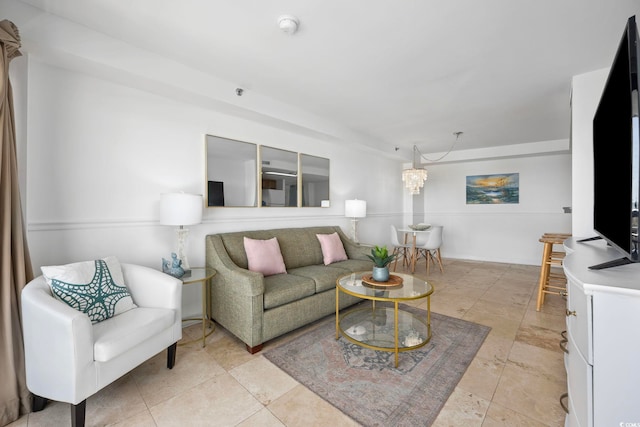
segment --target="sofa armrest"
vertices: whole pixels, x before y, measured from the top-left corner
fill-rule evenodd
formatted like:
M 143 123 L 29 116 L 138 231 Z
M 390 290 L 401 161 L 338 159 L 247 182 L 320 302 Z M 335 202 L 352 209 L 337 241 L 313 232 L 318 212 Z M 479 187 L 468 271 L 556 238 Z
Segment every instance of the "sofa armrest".
M 83 387 L 96 387 L 92 384 L 82 384 L 83 379 L 90 378 L 93 371 L 93 330 L 91 322 L 87 315 L 54 298 L 43 277 L 39 276 L 25 286 L 21 294 L 21 300 L 27 386 L 31 392 L 65 402 L 78 403 L 77 399 L 83 392 L 76 391 Z M 73 371 L 75 375 L 68 375 Z
M 166 308 L 180 311 L 182 302 L 182 281 L 174 277 L 157 270 L 143 266 L 123 263 L 121 266 L 126 286 L 127 286 L 136 305 L 143 307 Z
M 207 266 L 215 269 L 217 273 L 213 278 L 214 282 L 222 281 L 232 284 L 237 292 L 242 295 L 251 297 L 264 294 L 264 277 L 261 273 L 255 272 L 242 268 L 235 264 L 228 254 L 220 237 L 216 235 L 211 235 L 207 237 Z
M 346 252 L 349 259 L 366 260 L 370 259 L 366 256 L 370 254 L 372 246 L 370 245 L 365 245 L 355 242 L 345 235 L 343 231 L 338 227 L 336 227 L 338 233 L 341 239 Z

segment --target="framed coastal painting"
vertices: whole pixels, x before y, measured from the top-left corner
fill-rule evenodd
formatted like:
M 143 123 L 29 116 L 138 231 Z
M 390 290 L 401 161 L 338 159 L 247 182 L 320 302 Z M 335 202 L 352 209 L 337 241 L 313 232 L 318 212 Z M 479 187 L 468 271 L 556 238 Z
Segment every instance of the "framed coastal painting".
M 519 173 L 504 173 L 506 174 L 476 175 L 466 177 L 466 204 L 519 204 Z

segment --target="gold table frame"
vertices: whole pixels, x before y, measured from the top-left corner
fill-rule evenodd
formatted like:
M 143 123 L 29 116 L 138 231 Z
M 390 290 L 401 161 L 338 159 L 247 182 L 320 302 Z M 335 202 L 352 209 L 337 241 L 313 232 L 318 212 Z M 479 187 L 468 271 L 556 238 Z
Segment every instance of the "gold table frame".
M 395 352 L 395 368 L 399 363 L 399 353 L 416 349 L 422 347 L 428 343 L 432 336 L 430 317 L 430 297 L 434 291 L 433 286 L 426 282 L 411 275 L 393 273 L 403 279 L 403 283 L 397 286 L 373 286 L 363 282 L 362 277 L 370 272 L 349 273 L 336 279 L 336 341 L 342 336 L 352 343 L 370 349 L 391 352 Z M 376 336 L 376 323 L 383 319 L 385 327 L 387 323 L 387 312 L 391 309 L 384 307 L 376 307 L 376 301 L 385 301 L 393 303 L 393 345 L 384 345 L 386 337 L 381 338 Z M 349 309 L 341 315 L 339 300 L 341 292 L 353 296 L 372 301 L 371 307 L 358 307 Z M 420 317 L 400 308 L 399 302 L 423 299 L 427 299 L 426 322 Z M 421 342 L 414 344 L 404 343 L 414 327 L 418 329 L 417 333 L 424 335 Z M 358 326 L 366 331 L 358 335 L 348 332 L 348 328 L 343 328 L 343 323 L 350 323 L 346 320 L 352 321 L 352 329 L 357 322 Z M 405 335 L 405 341 L 400 341 L 400 334 Z M 412 328 L 408 328 L 407 324 L 411 324 Z
M 186 285 L 200 282 L 202 285 L 202 317 L 183 318 L 182 322 L 195 320 L 202 321 L 202 337 L 190 341 L 180 342 L 180 346 L 202 340 L 202 347 L 206 347 L 206 338 L 212 334 L 215 330 L 215 323 L 211 320 L 210 299 L 210 290 L 211 280 L 215 275 L 217 273 L 215 269 L 204 267 L 192 267 L 189 272 L 179 278 L 183 282 L 183 286 Z M 207 332 L 207 324 L 210 326 L 211 330 Z

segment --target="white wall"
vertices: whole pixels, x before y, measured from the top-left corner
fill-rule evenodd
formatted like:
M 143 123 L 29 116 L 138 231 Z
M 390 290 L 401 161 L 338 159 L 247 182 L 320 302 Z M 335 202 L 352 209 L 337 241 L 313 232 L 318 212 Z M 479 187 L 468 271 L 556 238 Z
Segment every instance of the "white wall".
M 360 240 L 369 243 L 389 243 L 388 225 L 416 222 L 424 215 L 425 221 L 444 223 L 447 237 L 443 253 L 448 257 L 538 264 L 537 234 L 547 231 L 564 231 L 568 216 L 562 213 L 561 206 L 569 206 L 570 166 L 567 155 L 552 155 L 553 168 L 546 159 L 533 157 L 434 164 L 429 166 L 430 176 L 422 195 L 411 198 L 402 186 L 400 163 L 364 150 L 316 139 L 219 113 L 215 111 L 52 65 L 34 57 L 29 59 L 28 76 L 28 125 L 22 136 L 28 136 L 27 220 L 34 266 L 118 253 L 128 261 L 155 266 L 172 250 L 173 230 L 157 225 L 157 206 L 159 193 L 177 190 L 204 193 L 204 135 L 210 133 L 331 158 L 331 208 L 212 208 L 206 210 L 204 224 L 193 226 L 188 254 L 192 265 L 204 264 L 204 235 L 210 232 L 317 224 L 338 224 L 348 231 L 350 222 L 342 216 L 344 199 L 357 198 L 368 200 L 368 215 L 359 225 Z M 466 206 L 464 196 L 464 179 L 467 174 L 521 172 L 521 203 L 516 206 Z M 550 191 L 556 193 L 550 206 Z M 534 230 L 529 234 L 512 230 Z
M 359 222 L 359 238 L 364 243 L 389 244 L 389 224 L 403 225 L 423 221 L 445 225 L 444 257 L 539 265 L 540 255 L 539 234 L 549 231 L 567 231 L 571 215 L 562 214 L 562 207 L 571 205 L 569 154 L 527 157 L 528 150 L 540 145 L 543 151 L 567 151 L 561 140 L 488 150 L 487 156 L 510 158 L 478 160 L 461 159 L 458 151 L 446 158 L 457 162 L 429 165 L 430 178 L 421 196 L 410 197 L 401 182 L 402 159 L 390 149 L 390 155 L 365 147 L 366 138 L 338 125 L 247 90 L 241 99 L 235 96 L 234 83 L 223 82 L 117 41 L 33 10 L 23 3 L 7 0 L 8 16 L 21 30 L 24 57 L 12 73 L 16 96 L 20 165 L 26 169 L 23 197 L 31 254 L 36 274 L 41 266 L 116 255 L 123 261 L 160 268 L 160 260 L 174 250 L 174 229 L 158 225 L 159 193 L 178 190 L 205 193 L 204 134 L 210 134 L 330 158 L 331 208 L 206 208 L 203 224 L 192 226 L 187 251 L 191 266 L 204 265 L 204 237 L 210 233 L 251 229 L 340 224 L 347 233 L 351 224 L 344 216 L 344 200 L 356 198 L 367 200 L 367 217 Z M 465 175 L 520 172 L 521 202 L 516 206 L 466 206 L 464 194 Z M 199 308 L 199 289 L 185 290 L 186 314 Z M 474 158 L 484 158 L 476 149 Z
M 114 254 L 124 261 L 160 268 L 160 258 L 169 256 L 175 243 L 174 229 L 158 225 L 159 193 L 177 190 L 199 193 L 205 192 L 204 134 L 216 134 L 328 158 L 331 162 L 331 208 L 206 208 L 203 224 L 192 226 L 187 252 L 192 266 L 204 265 L 204 237 L 209 233 L 253 229 L 316 225 L 339 225 L 349 233 L 350 222 L 344 216 L 344 199 L 359 198 L 367 201 L 367 217 L 359 222 L 359 240 L 366 243 L 389 244 L 389 224 L 406 224 L 418 221 L 423 214 L 425 222 L 445 224 L 444 257 L 530 264 L 539 264 L 540 248 L 536 238 L 545 231 L 568 231 L 570 216 L 562 213 L 562 206 L 570 206 L 570 157 L 565 155 L 435 164 L 429 166 L 429 179 L 421 196 L 409 197 L 401 182 L 402 163 L 344 144 L 336 144 L 219 113 L 215 111 L 49 64 L 35 57 L 28 59 L 28 89 L 26 130 L 18 139 L 27 146 L 27 166 L 26 211 L 29 244 L 36 274 L 40 266 L 95 258 Z M 465 205 L 465 175 L 520 172 L 520 205 Z M 186 313 L 198 310 L 199 291 L 185 293 Z
M 369 217 L 361 223 L 360 240 L 377 241 L 387 237 L 385 225 L 401 220 L 402 192 L 400 178 L 401 164 L 388 158 L 352 148 L 347 144 L 334 144 L 225 115 L 200 107 L 45 63 L 30 57 L 28 71 L 22 78 L 28 78 L 26 131 L 18 133 L 19 146 L 27 145 L 26 214 L 31 255 L 37 274 L 40 266 L 117 255 L 121 260 L 159 268 L 161 258 L 169 256 L 175 242 L 174 229 L 158 225 L 158 206 L 160 193 L 178 190 L 203 194 L 205 187 L 204 134 L 216 134 L 328 158 L 331 162 L 331 208 L 206 208 L 203 224 L 192 226 L 187 254 L 192 266 L 204 265 L 204 238 L 206 234 L 225 231 L 315 225 L 340 225 L 348 232 L 350 223 L 344 216 L 344 200 L 357 197 L 368 201 Z M 199 294 L 196 288 L 192 296 L 197 301 Z
M 564 214 L 563 207 L 571 206 L 571 156 L 567 154 L 550 155 L 455 163 L 436 163 L 427 165 L 429 177 L 425 185 L 424 215 L 423 222 L 444 226 L 442 253 L 444 257 L 536 265 L 540 263 L 542 244 L 537 241 L 544 232 L 571 232 L 571 214 Z M 490 205 L 466 204 L 466 176 L 494 174 L 500 173 L 519 173 L 519 203 Z

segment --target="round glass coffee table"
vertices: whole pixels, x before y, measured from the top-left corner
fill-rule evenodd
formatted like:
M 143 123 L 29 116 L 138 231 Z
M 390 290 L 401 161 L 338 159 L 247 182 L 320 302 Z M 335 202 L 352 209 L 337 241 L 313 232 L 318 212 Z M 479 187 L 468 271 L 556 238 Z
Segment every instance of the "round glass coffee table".
M 419 348 L 427 344 L 431 340 L 430 310 L 430 296 L 435 290 L 430 284 L 411 275 L 396 273 L 392 273 L 389 285 L 373 281 L 368 271 L 348 274 L 337 279 L 336 294 L 336 340 L 342 336 L 351 342 L 360 346 L 376 350 L 395 352 L 395 367 L 398 367 L 399 353 Z M 422 299 L 427 299 L 426 317 L 418 316 L 399 307 L 400 302 Z M 354 308 L 348 309 L 341 314 L 339 302 L 340 292 L 371 301 L 371 304 L 360 304 Z M 387 304 L 375 304 L 379 301 L 392 302 L 392 307 Z

